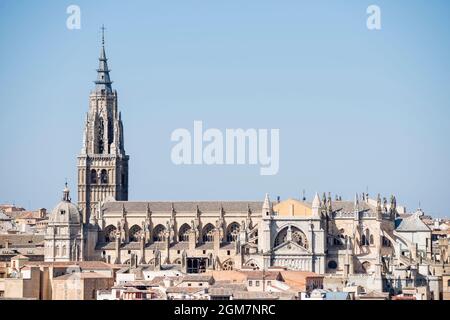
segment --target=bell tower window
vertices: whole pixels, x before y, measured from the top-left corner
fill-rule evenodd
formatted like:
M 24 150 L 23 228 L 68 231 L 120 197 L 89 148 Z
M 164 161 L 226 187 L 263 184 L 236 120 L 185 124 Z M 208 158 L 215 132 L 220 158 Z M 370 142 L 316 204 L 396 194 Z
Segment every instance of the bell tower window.
M 107 170 L 103 169 L 101 172 L 101 184 L 107 184 L 108 182 L 108 175 Z
M 100 118 L 99 125 L 98 138 L 99 136 L 99 152 L 101 155 L 104 151 L 104 138 L 103 140 L 104 134 L 104 123 L 103 118 Z
M 91 175 L 90 180 L 91 184 L 96 184 L 97 182 L 97 173 L 95 169 L 92 169 L 91 171 Z

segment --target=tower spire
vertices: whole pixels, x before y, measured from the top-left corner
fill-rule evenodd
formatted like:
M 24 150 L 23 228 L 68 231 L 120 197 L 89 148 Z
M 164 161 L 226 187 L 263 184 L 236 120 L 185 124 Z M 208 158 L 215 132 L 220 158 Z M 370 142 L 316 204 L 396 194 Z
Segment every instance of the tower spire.
M 99 66 L 97 70 L 97 80 L 95 81 L 96 87 L 96 91 L 100 93 L 112 93 L 112 86 L 111 88 L 112 81 L 110 80 L 109 69 L 107 64 L 107 60 L 105 51 L 105 47 L 104 34 L 105 28 L 103 24 L 101 28 L 102 34 L 102 43 L 99 60 Z

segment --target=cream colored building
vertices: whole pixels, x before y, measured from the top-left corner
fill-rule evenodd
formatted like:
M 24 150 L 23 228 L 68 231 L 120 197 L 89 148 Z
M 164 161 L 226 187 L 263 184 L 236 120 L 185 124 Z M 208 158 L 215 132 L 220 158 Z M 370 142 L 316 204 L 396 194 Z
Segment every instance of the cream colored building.
M 52 300 L 97 300 L 97 290 L 109 290 L 114 284 L 114 278 L 105 274 L 96 272 L 86 272 L 84 273 L 79 273 L 67 274 L 54 278 L 52 288 Z
M 375 291 L 390 290 L 398 291 L 409 282 L 420 280 L 419 273 L 429 277 L 433 256 L 430 230 L 422 221 L 421 212 L 406 216 L 404 208 L 398 207 L 396 198 L 392 195 L 389 201 L 379 195 L 373 200 L 367 193 L 357 194 L 353 201 L 343 201 L 341 197 L 324 194 L 321 198 L 317 193 L 311 201 L 292 199 L 272 202 L 267 194 L 258 201 L 128 201 L 128 157 L 124 147 L 124 129 L 118 105 L 117 92 L 112 89 L 104 46 L 101 50 L 96 85 L 90 96 L 81 153 L 78 159 L 78 206 L 71 203 L 68 188 L 64 190 L 63 201 L 57 205 L 50 216 L 45 239 L 45 261 L 68 261 L 99 260 L 113 264 L 126 264 L 132 267 L 147 266 L 156 271 L 161 270 L 164 265 L 179 265 L 182 272 L 190 274 L 216 270 L 250 269 L 259 270 L 278 268 L 335 275 Z M 418 271 L 411 271 L 413 265 Z

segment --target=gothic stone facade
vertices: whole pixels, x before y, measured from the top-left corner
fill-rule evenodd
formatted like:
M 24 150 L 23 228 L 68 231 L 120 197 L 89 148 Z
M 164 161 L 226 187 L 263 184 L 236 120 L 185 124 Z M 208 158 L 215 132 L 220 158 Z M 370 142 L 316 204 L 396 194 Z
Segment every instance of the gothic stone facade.
M 394 230 L 397 213 L 395 196 L 389 204 L 378 196 L 375 201 L 365 194 L 360 198 L 356 196 L 354 201 L 332 200 L 330 195 L 321 198 L 316 194 L 312 202 L 301 201 L 293 199 L 271 203 L 267 194 L 263 201 L 176 202 L 128 202 L 128 157 L 124 149 L 123 127 L 117 101 L 117 92 L 112 90 L 108 66 L 103 42 L 100 55 L 96 88 L 91 92 L 82 148 L 78 161 L 78 200 L 79 216 L 73 213 L 75 205 L 71 205 L 67 189 L 63 201 L 55 209 L 46 235 L 46 260 L 51 261 L 82 260 L 101 260 L 112 263 L 150 264 L 159 269 L 162 264 L 180 264 L 186 272 L 201 272 L 207 269 L 233 269 L 248 268 L 259 269 L 277 266 L 320 273 L 352 274 L 357 273 L 379 273 L 391 267 L 393 257 L 400 259 L 405 248 L 411 251 L 423 250 Z M 405 223 L 404 234 L 408 235 L 410 222 Z

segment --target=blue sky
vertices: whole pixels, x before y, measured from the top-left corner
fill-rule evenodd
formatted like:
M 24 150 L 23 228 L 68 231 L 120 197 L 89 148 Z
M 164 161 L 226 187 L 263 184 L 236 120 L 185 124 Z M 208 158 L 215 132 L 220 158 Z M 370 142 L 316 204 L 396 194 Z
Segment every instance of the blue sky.
M 31 209 L 42 207 L 52 208 L 58 200 L 66 177 L 72 190 L 76 190 L 76 156 L 80 152 L 85 115 L 98 61 L 101 23 L 106 25 L 106 47 L 114 87 L 118 92 L 125 130 L 125 148 L 130 157 L 130 200 L 241 199 L 263 199 L 265 191 L 273 197 L 299 197 L 304 188 L 309 199 L 315 191 L 337 193 L 347 200 L 368 188 L 372 196 L 379 192 L 387 197 L 394 192 L 399 202 L 413 211 L 420 202 L 425 212 L 438 216 L 448 216 L 450 189 L 450 124 L 450 3 L 446 1 L 363 1 L 185 1 L 5 1 L 0 2 L 0 194 L 0 202 L 13 202 Z M 206 128 L 280 128 L 280 170 L 277 176 L 260 176 L 257 166 L 175 166 L 170 159 L 170 133 L 177 128 L 192 129 L 194 120 L 202 120 Z M 366 27 L 366 9 L 371 3 L 381 7 L 382 31 L 369 31 Z M 81 30 L 66 29 L 66 7 L 75 3 L 81 7 Z

